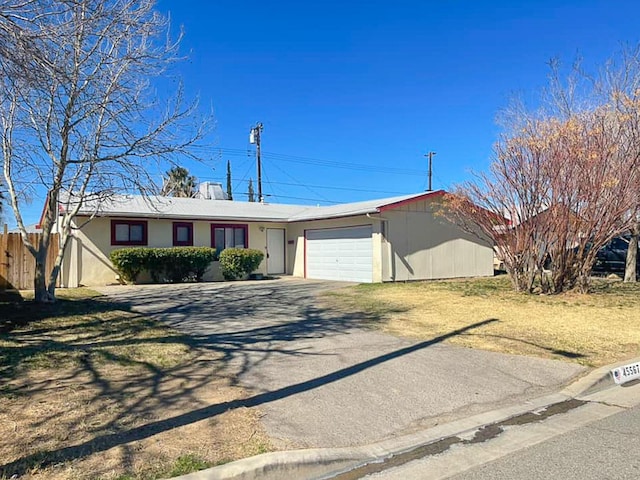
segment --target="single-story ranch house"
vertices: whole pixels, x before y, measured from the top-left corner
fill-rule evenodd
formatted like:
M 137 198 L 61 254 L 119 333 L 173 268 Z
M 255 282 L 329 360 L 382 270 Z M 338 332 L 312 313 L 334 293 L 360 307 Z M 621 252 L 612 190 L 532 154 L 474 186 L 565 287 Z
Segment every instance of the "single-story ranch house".
M 96 208 L 83 207 L 74 223 L 82 227 L 74 231 L 62 266 L 61 281 L 63 287 L 107 285 L 117 282 L 117 274 L 108 257 L 113 249 L 135 246 L 161 247 L 182 246 L 210 246 L 221 250 L 228 247 L 252 248 L 265 252 L 265 259 L 257 271 L 267 275 L 289 274 L 296 277 L 361 282 L 385 282 L 484 276 L 493 275 L 493 251 L 491 243 L 467 232 L 438 214 L 444 190 L 398 197 L 328 206 L 305 206 L 191 198 L 125 196 L 115 197 Z M 205 280 L 221 280 L 218 262 L 214 263 L 205 276 Z

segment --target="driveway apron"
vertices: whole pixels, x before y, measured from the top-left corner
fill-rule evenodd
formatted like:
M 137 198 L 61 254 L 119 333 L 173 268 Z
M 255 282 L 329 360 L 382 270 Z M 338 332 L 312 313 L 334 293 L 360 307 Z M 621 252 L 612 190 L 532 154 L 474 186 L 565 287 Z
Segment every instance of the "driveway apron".
M 507 405 L 520 403 L 556 390 L 584 370 L 578 365 L 536 358 L 501 354 L 446 345 L 441 337 L 419 342 L 394 337 L 362 327 L 362 319 L 335 311 L 316 298 L 320 292 L 343 286 L 335 282 L 307 281 L 289 278 L 254 282 L 213 283 L 112 287 L 101 288 L 102 293 L 118 301 L 130 304 L 136 311 L 150 315 L 193 337 L 201 346 L 223 352 L 230 373 L 260 401 L 255 403 L 264 415 L 262 421 L 277 448 L 352 446 L 366 444 Z

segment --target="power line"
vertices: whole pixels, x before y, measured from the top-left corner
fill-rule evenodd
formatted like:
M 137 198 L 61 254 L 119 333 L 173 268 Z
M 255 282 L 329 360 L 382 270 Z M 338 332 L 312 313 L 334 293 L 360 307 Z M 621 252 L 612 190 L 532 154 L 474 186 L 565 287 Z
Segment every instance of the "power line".
M 250 181 L 246 180 L 246 179 L 252 167 L 252 166 L 249 162 L 249 164 L 244 174 L 240 180 L 237 180 L 235 186 L 234 184 L 234 189 L 238 189 L 239 185 L 242 183 L 247 183 Z
M 306 184 L 299 182 L 295 183 L 287 182 L 270 181 L 269 183 L 272 184 L 288 186 L 294 186 L 316 188 L 331 190 L 348 191 L 352 191 L 370 193 L 378 193 L 394 195 L 403 195 L 408 192 L 390 191 L 371 189 L 344 187 L 321 185 Z M 222 182 L 222 179 L 211 177 L 198 177 L 204 180 L 210 180 L 220 182 Z M 243 182 L 248 184 L 248 180 L 241 180 L 237 182 L 239 183 Z
M 272 193 L 272 196 L 277 199 L 278 197 L 279 196 L 275 194 L 275 190 L 272 183 L 269 179 L 267 174 L 267 170 L 265 169 L 264 168 L 263 173 L 264 176 L 266 184 L 270 185 Z
M 262 159 L 268 159 L 291 163 L 295 163 L 320 166 L 330 168 L 336 168 L 360 171 L 369 171 L 371 172 L 413 176 L 420 175 L 424 175 L 424 170 L 378 166 L 374 165 L 321 159 L 262 151 L 261 153 Z M 216 150 L 227 156 L 245 156 L 253 154 L 250 150 L 218 147 Z
M 290 199 L 308 201 L 318 202 L 320 203 L 324 202 L 334 204 L 344 203 L 342 202 L 335 201 L 329 200 L 321 200 L 314 198 L 310 198 L 291 196 L 278 195 L 279 198 Z M 265 195 L 269 197 L 273 195 Z
M 287 172 L 279 167 L 278 165 L 274 163 L 273 166 L 295 182 L 296 182 L 296 184 L 305 188 L 311 193 L 324 199 L 324 201 L 331 201 L 328 199 L 323 195 L 318 192 L 313 190 L 310 186 L 306 185 L 299 181 Z
M 350 170 L 403 175 L 410 175 L 412 176 L 425 174 L 422 170 L 406 169 L 370 165 L 347 162 L 342 162 L 307 158 L 264 152 L 263 157 L 266 158 L 286 162 L 320 166 L 330 168 L 337 168 Z

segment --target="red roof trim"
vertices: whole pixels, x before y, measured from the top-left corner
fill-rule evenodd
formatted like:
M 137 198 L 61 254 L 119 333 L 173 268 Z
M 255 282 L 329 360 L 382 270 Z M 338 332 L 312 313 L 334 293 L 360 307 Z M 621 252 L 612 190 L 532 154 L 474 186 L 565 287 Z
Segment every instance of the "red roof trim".
M 45 200 L 38 224 L 36 224 L 36 225 L 37 230 L 42 228 L 42 223 L 43 223 L 47 208 L 47 204 L 46 200 Z M 59 216 L 60 214 L 65 212 L 63 205 L 59 204 L 58 205 L 58 212 Z
M 407 199 L 392 203 L 380 206 L 378 209 L 381 212 L 392 209 L 397 208 L 404 205 L 410 204 L 427 199 L 432 198 L 438 198 L 443 196 L 447 193 L 443 190 L 436 190 L 438 191 L 429 192 Z
M 43 208 L 40 216 L 39 221 L 36 226 L 37 229 L 41 229 L 43 224 L 46 211 L 47 207 L 47 202 L 45 201 L 43 205 Z

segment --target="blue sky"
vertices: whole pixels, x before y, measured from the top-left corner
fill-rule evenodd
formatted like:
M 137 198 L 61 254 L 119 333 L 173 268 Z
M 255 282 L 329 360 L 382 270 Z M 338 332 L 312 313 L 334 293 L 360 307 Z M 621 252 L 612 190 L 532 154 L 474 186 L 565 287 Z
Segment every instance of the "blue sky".
M 263 188 L 269 202 L 323 204 L 361 200 L 426 190 L 427 182 L 425 152 L 435 150 L 433 187 L 447 189 L 468 178 L 470 170 L 486 170 L 499 131 L 494 118 L 514 94 L 531 95 L 545 85 L 549 58 L 558 57 L 569 64 L 579 52 L 587 64 L 600 64 L 624 43 L 635 44 L 640 40 L 640 4 L 633 1 L 460 1 L 282 1 L 264 2 L 159 0 L 158 8 L 171 15 L 173 27 L 183 26 L 185 36 L 181 50 L 190 57 L 178 66 L 188 94 L 199 95 L 203 108 L 213 107 L 217 126 L 206 142 L 211 146 L 199 151 L 208 161 L 186 165 L 198 179 L 225 182 L 226 161 L 231 160 L 235 198 L 244 201 L 247 180 L 256 180 L 254 148 L 248 143 L 249 130 L 257 121 L 263 122 Z M 40 205 L 29 210 L 27 222 L 36 222 Z

